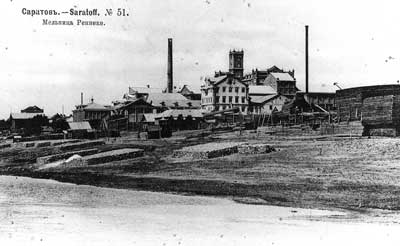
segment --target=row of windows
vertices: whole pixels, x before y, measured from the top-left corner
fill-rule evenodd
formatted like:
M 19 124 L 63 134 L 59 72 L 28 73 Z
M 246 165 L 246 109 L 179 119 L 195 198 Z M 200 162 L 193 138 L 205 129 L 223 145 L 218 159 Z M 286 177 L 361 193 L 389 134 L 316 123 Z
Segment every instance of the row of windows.
M 202 103 L 212 103 L 212 98 L 211 97 L 209 98 L 203 98 L 201 99 Z
M 227 101 L 226 99 L 228 98 L 228 100 L 229 103 L 233 102 L 233 96 L 225 97 L 227 96 L 222 96 L 221 99 L 222 99 L 220 102 L 220 97 L 218 96 L 216 96 L 216 102 L 226 103 Z M 235 103 L 239 103 L 239 98 L 240 98 L 239 96 L 235 96 L 234 99 L 235 99 Z M 245 103 L 246 101 L 246 97 L 242 96 L 244 97 L 241 97 L 241 103 Z
M 233 90 L 237 93 L 239 93 L 240 87 L 228 87 L 228 90 L 230 92 L 234 91 Z M 242 87 L 241 90 L 242 93 L 245 93 L 246 92 L 246 88 L 244 87 Z M 227 88 L 227 87 L 222 87 L 222 92 L 226 92 Z M 216 93 L 220 92 L 219 91 L 219 88 L 215 88 Z
M 231 106 L 220 106 L 222 107 L 218 106 L 215 106 L 215 111 L 223 110 L 231 108 Z M 242 112 L 245 112 L 246 108 L 246 106 L 241 106 L 240 108 Z
M 232 103 L 234 98 L 234 102 L 237 103 L 239 103 L 239 99 L 241 99 L 241 103 L 246 103 L 246 97 L 242 96 L 244 97 L 234 96 L 236 97 L 231 96 L 225 97 L 227 96 L 221 96 L 223 97 L 217 96 L 216 95 L 215 102 L 227 103 L 226 102 Z M 212 98 L 202 98 L 202 103 L 213 103 Z M 228 102 L 227 100 L 228 98 Z M 220 100 L 221 99 L 223 100 Z

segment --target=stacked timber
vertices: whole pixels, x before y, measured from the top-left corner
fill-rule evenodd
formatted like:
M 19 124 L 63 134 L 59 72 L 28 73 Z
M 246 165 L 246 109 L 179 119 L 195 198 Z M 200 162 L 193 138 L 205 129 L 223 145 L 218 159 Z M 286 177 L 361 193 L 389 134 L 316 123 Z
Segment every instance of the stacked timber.
M 260 154 L 269 153 L 275 151 L 275 148 L 274 148 L 267 144 L 247 144 L 249 143 L 238 146 L 238 153 L 241 154 Z
M 57 161 L 70 158 L 72 156 L 76 155 L 83 156 L 90 155 L 98 153 L 98 149 L 87 149 L 89 150 L 84 150 L 68 152 L 64 153 L 46 156 L 41 157 L 37 158 L 37 164 L 41 165 Z
M 77 149 L 90 148 L 96 146 L 103 145 L 106 143 L 102 140 L 97 140 L 93 141 L 89 141 L 76 143 L 66 144 L 60 145 L 60 150 L 65 151 L 67 151 Z
M 394 101 L 399 99 L 400 97 L 395 95 L 386 95 L 384 96 L 377 96 L 371 97 L 364 99 L 363 103 L 362 114 L 363 118 L 362 121 L 364 125 L 393 125 Z
M 335 98 L 338 114 L 340 121 L 349 121 L 360 120 L 362 115 L 363 119 L 365 115 L 360 112 L 365 110 L 363 110 L 365 99 L 374 97 L 394 95 L 400 95 L 400 85 L 380 85 L 376 86 L 372 86 L 358 87 L 341 90 L 336 91 L 336 98 Z
M 175 150 L 172 156 L 175 158 L 181 158 L 202 159 L 206 159 L 219 157 L 233 154 L 238 152 L 238 146 L 244 143 L 228 142 L 223 143 L 210 143 L 191 146 L 187 147 L 177 150 Z
M 145 152 L 141 149 L 136 149 L 124 148 L 126 149 L 121 149 L 110 151 L 100 153 L 92 155 L 86 156 L 82 158 L 84 165 L 93 165 L 105 163 L 114 161 L 118 161 L 126 159 L 130 159 L 143 156 Z
M 179 158 L 202 159 L 207 159 L 225 156 L 230 155 L 237 153 L 242 154 L 262 154 L 269 153 L 275 151 L 275 149 L 269 145 L 264 143 L 258 144 L 254 144 L 235 142 L 227 142 L 223 143 L 210 143 L 191 146 L 187 147 L 177 150 L 175 150 L 172 156 L 174 158 Z

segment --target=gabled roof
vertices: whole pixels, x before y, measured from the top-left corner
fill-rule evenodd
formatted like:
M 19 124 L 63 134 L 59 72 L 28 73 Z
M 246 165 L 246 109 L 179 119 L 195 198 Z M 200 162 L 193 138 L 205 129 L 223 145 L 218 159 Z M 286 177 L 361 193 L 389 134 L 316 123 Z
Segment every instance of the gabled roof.
M 266 71 L 270 73 L 275 72 L 283 72 L 283 70 L 274 65 L 272 66 L 266 70 Z
M 225 75 L 222 75 L 224 76 L 220 76 L 208 78 L 208 81 L 212 84 L 217 84 L 223 81 L 229 76 Z
M 151 107 L 153 107 L 154 106 L 144 100 L 143 98 L 137 98 L 139 99 L 134 99 L 128 100 L 121 102 L 113 108 L 116 110 L 128 107 L 132 105 L 145 105 Z
M 157 115 L 158 114 L 146 113 L 148 114 L 143 114 L 143 118 L 142 121 L 145 122 L 155 122 L 155 118 Z
M 111 109 L 111 107 L 99 104 L 93 102 L 88 104 L 84 108 L 85 111 L 110 111 Z
M 43 109 L 39 108 L 38 106 L 34 105 L 35 106 L 30 106 L 22 110 L 21 109 L 21 113 L 42 113 L 44 112 Z
M 223 76 L 220 76 L 208 78 L 207 82 L 212 85 L 217 85 L 223 82 L 227 79 L 231 79 L 246 86 L 247 86 L 247 84 L 243 82 L 239 79 L 235 77 L 226 75 L 221 75 Z
M 272 87 L 267 85 L 250 85 L 249 88 L 249 95 L 266 95 L 277 94 L 276 90 Z
M 142 94 L 155 93 L 162 93 L 164 89 L 160 88 L 146 87 L 129 87 L 129 94 L 133 94 L 138 93 Z
M 69 128 L 72 130 L 90 130 L 92 129 L 89 123 L 90 122 L 84 121 L 82 122 L 68 122 Z
M 186 107 L 188 106 L 188 102 L 192 101 L 187 99 L 187 98 L 182 95 L 178 93 L 149 93 L 149 94 L 146 101 L 156 107 L 159 107 L 165 105 L 165 107 L 173 107 L 177 106 L 175 105 L 177 102 L 178 106 Z
M 31 119 L 36 116 L 40 115 L 44 116 L 44 114 L 42 113 L 11 113 L 10 117 L 13 119 L 17 119 L 22 120 Z
M 175 119 L 182 115 L 183 119 L 186 119 L 186 117 L 190 116 L 193 118 L 203 118 L 203 110 L 197 109 L 169 109 L 171 110 L 167 110 L 154 117 L 157 119 L 167 119 L 171 117 L 172 117 Z
M 286 73 L 270 73 L 272 76 L 281 81 L 295 81 L 295 80 L 290 74 L 285 72 Z
M 276 94 L 273 94 L 275 95 L 259 96 L 251 96 L 251 102 L 254 103 L 261 104 L 266 103 L 271 100 L 272 100 L 280 95 Z
M 177 92 L 184 95 L 187 94 L 194 94 L 199 93 L 201 92 L 197 92 L 193 89 L 187 85 L 185 85 L 178 87 L 178 88 Z

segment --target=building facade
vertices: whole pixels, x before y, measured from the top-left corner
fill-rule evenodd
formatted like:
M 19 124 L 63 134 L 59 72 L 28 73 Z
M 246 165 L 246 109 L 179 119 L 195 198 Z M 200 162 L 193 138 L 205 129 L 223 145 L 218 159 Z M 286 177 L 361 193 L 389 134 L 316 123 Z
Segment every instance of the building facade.
M 296 81 L 294 77 L 290 74 L 287 72 L 283 73 L 270 73 L 264 81 L 264 85 L 271 86 L 277 93 L 278 94 L 284 95 L 290 97 L 294 97 L 297 91 L 299 91 L 296 86 Z
M 236 107 L 239 108 L 242 113 L 247 113 L 248 107 L 248 86 L 233 74 L 226 75 L 210 78 L 206 78 L 204 82 L 206 82 L 201 87 L 201 105 L 202 109 L 209 111 L 216 111 L 223 110 Z
M 263 114 L 271 115 L 274 112 L 278 112 L 282 111 L 283 105 L 284 105 L 290 101 L 288 98 L 282 95 L 274 94 L 276 95 L 272 95 L 261 97 L 259 97 L 255 99 L 251 99 L 250 106 L 250 113 L 258 115 Z
M 111 114 L 112 107 L 95 103 L 92 98 L 91 103 L 87 104 L 76 105 L 76 109 L 74 110 L 73 111 L 73 122 L 78 122 L 87 121 L 90 123 L 91 127 L 96 129 L 100 129 L 100 126 L 103 119 L 107 119 Z
M 249 73 L 245 74 L 242 80 L 244 82 L 248 84 L 249 85 L 263 85 L 265 80 L 271 72 L 272 73 L 287 73 L 293 77 L 294 79 L 295 77 L 295 72 L 294 70 L 290 70 L 286 71 L 277 67 L 278 66 L 273 66 L 269 68 L 264 70 L 254 69 Z

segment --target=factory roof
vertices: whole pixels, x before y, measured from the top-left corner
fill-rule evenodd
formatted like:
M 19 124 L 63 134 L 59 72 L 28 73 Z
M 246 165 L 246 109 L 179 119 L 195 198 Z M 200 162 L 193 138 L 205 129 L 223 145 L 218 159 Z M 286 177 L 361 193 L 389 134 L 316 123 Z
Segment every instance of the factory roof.
M 155 116 L 156 119 L 166 119 L 172 117 L 175 119 L 176 119 L 180 116 L 182 116 L 184 120 L 185 119 L 189 116 L 190 116 L 193 118 L 202 118 L 203 116 L 203 110 L 197 109 L 169 109 L 171 110 L 167 110 Z
M 11 113 L 11 116 L 9 116 L 13 119 L 17 119 L 21 120 L 26 119 L 32 119 L 34 117 L 39 115 L 44 116 L 44 114 L 42 113 Z
M 251 102 L 254 103 L 265 103 L 279 96 L 278 94 L 273 94 L 275 95 L 259 96 L 251 96 Z
M 286 73 L 270 73 L 272 76 L 281 81 L 295 81 L 295 80 L 289 73 L 285 72 Z
M 71 130 L 90 130 L 92 129 L 89 123 L 90 122 L 84 121 L 82 122 L 68 122 L 68 124 Z
M 276 90 L 272 87 L 267 85 L 250 85 L 249 88 L 249 95 L 256 95 L 254 94 L 261 95 L 268 95 L 277 94 Z

